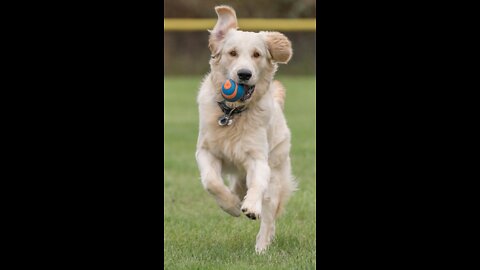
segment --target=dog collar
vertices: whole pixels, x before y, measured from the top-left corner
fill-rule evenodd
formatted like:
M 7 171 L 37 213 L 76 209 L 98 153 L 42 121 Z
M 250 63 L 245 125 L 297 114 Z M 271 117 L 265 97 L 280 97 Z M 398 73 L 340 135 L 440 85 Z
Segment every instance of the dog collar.
M 220 101 L 222 102 L 217 102 L 217 103 L 221 109 L 224 114 L 223 116 L 219 117 L 218 124 L 221 126 L 231 125 L 233 122 L 233 116 L 242 112 L 246 109 L 244 105 L 237 107 L 232 108 L 227 105 L 225 101 Z

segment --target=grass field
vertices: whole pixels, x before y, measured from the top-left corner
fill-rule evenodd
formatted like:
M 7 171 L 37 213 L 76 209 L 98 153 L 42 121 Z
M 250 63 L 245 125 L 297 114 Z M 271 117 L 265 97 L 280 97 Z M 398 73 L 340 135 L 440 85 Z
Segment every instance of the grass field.
M 285 107 L 285 114 L 292 133 L 292 146 L 291 155 L 293 172 L 299 183 L 299 189 L 287 204 L 285 213 L 277 220 L 276 239 L 264 255 L 257 255 L 254 250 L 255 240 L 259 227 L 259 222 L 250 220 L 243 215 L 237 218 L 232 217 L 223 211 L 216 205 L 215 201 L 202 187 L 195 159 L 195 150 L 198 128 L 198 111 L 196 103 L 196 96 L 202 77 L 166 77 L 164 82 L 165 86 L 165 103 L 164 130 L 165 134 L 164 173 L 164 269 L 250 269 L 315 269 L 316 261 L 316 234 L 315 230 L 316 218 L 315 206 L 316 198 L 316 175 L 315 154 L 316 150 L 315 131 L 315 77 L 277 77 L 287 88 L 287 97 Z

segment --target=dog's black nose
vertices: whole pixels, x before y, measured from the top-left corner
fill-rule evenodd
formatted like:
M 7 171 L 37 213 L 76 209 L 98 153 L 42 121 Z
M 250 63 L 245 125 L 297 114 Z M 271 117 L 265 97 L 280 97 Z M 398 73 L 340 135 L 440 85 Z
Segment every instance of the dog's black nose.
M 242 80 L 246 81 L 250 79 L 252 75 L 252 74 L 249 70 L 245 69 L 240 69 L 237 73 L 238 76 L 240 80 Z

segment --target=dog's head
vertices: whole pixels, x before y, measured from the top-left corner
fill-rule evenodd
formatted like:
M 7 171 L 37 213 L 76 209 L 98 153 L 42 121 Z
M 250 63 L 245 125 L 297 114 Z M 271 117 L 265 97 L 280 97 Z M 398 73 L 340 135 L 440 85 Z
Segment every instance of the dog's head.
M 241 31 L 237 30 L 238 25 L 235 11 L 231 7 L 225 6 L 217 6 L 215 10 L 218 16 L 217 22 L 214 28 L 210 33 L 209 42 L 209 46 L 212 56 L 210 63 L 212 71 L 219 73 L 222 78 L 218 79 L 231 79 L 240 84 L 244 84 L 248 89 L 252 89 L 258 84 L 271 81 L 277 68 L 277 63 L 287 63 L 290 59 L 292 55 L 292 50 L 291 43 L 286 36 L 278 32 L 261 32 L 257 33 Z

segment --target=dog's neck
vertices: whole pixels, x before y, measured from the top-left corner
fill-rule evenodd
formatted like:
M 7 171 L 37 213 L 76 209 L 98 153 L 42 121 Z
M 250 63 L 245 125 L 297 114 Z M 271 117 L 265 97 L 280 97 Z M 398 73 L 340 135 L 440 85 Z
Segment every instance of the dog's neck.
M 238 114 L 246 110 L 247 109 L 245 105 L 243 105 L 236 107 L 231 107 L 227 105 L 225 101 L 219 101 L 221 102 L 217 102 L 217 103 L 224 114 L 229 115 L 234 114 Z
M 217 102 L 217 103 L 224 114 L 224 115 L 219 118 L 217 123 L 221 126 L 228 126 L 232 124 L 233 123 L 233 119 L 235 114 L 239 114 L 247 109 L 244 105 L 236 107 L 232 107 L 234 108 L 228 106 L 225 101 L 220 101 L 222 102 Z

